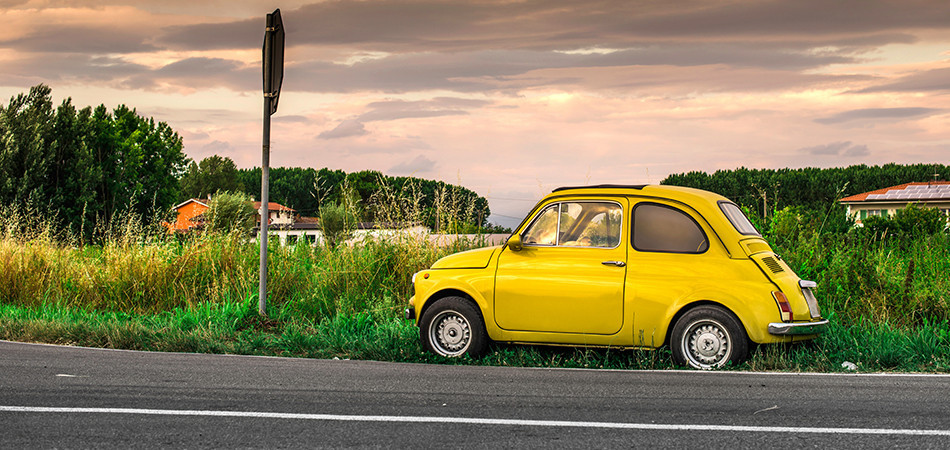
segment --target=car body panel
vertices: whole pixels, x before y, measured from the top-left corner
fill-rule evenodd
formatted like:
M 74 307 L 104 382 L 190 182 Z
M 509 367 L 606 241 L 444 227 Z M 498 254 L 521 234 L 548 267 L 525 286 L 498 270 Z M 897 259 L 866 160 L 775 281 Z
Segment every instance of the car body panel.
M 501 248 L 499 246 L 493 246 L 465 251 L 446 256 L 440 259 L 433 264 L 432 269 L 452 268 L 455 269 L 478 268 L 483 268 L 487 267 L 492 258 L 494 252 Z

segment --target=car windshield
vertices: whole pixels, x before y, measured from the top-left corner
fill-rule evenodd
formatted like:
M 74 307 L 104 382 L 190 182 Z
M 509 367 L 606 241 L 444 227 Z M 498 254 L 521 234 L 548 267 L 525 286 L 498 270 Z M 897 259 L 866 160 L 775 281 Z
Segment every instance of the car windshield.
M 748 218 L 745 215 L 739 207 L 732 203 L 724 202 L 720 202 L 719 205 L 726 217 L 739 233 L 746 235 L 760 235 Z

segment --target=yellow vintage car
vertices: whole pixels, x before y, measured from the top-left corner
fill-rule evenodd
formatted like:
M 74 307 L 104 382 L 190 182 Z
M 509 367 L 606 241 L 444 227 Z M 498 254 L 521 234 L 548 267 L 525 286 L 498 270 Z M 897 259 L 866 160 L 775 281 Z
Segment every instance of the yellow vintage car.
M 629 186 L 603 185 L 558 188 L 538 203 L 504 245 L 452 254 L 413 276 L 414 291 L 405 317 L 416 321 L 424 349 L 446 357 L 484 354 L 490 341 L 514 343 L 625 348 L 656 348 L 669 344 L 675 363 L 707 370 L 741 362 L 749 353 L 750 344 L 784 343 L 809 339 L 824 331 L 829 322 L 821 316 L 813 282 L 800 279 L 759 234 L 738 206 L 723 196 L 702 190 L 662 185 Z

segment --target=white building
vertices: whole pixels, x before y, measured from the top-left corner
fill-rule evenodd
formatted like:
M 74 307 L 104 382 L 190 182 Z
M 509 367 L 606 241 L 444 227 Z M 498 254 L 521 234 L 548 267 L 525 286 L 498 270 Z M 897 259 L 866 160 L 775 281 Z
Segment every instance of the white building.
M 921 207 L 937 208 L 950 220 L 950 181 L 935 181 L 933 182 L 919 182 L 907 183 L 851 196 L 842 198 L 839 202 L 847 206 L 847 214 L 855 219 L 857 225 L 862 227 L 862 220 L 870 216 L 893 216 L 899 210 L 905 208 L 910 204 L 916 204 Z

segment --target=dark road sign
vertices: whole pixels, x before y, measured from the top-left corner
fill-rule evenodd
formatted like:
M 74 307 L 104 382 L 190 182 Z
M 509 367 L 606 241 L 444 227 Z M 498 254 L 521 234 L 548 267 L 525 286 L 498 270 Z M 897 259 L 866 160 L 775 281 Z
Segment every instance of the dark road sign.
M 283 76 L 285 34 L 279 8 L 266 16 L 266 24 L 263 48 L 263 91 L 265 98 L 270 98 L 270 114 L 274 114 L 277 109 L 279 95 Z

